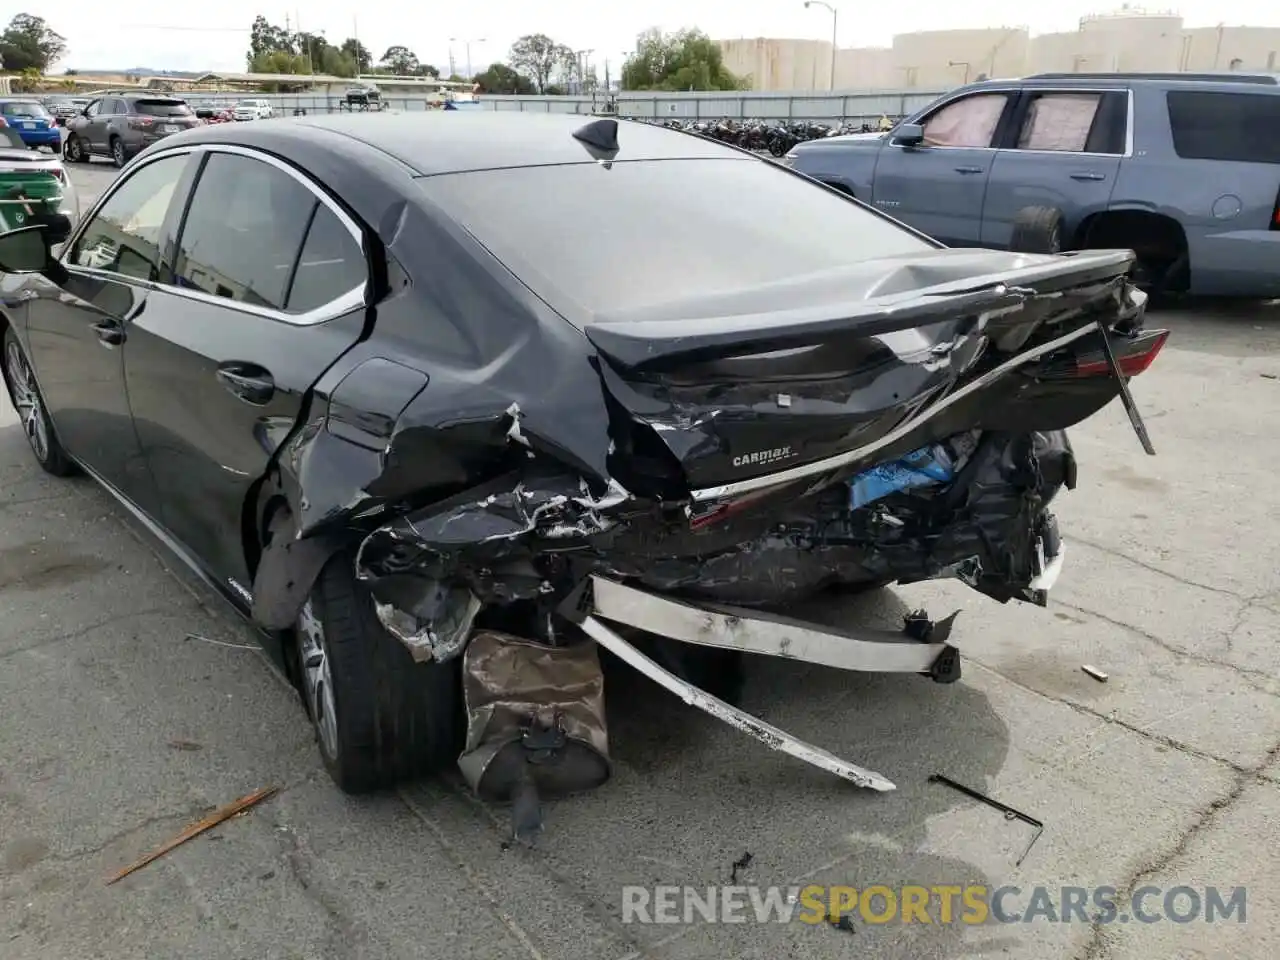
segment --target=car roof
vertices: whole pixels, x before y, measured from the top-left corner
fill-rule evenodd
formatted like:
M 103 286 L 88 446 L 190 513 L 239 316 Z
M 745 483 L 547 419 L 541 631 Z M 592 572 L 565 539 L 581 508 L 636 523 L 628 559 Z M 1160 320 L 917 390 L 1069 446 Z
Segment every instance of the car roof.
M 420 176 L 489 169 L 596 162 L 596 157 L 572 135 L 592 119 L 584 115 L 473 111 L 415 111 L 390 115 L 374 113 L 312 115 L 264 121 L 253 131 L 250 146 L 270 146 L 271 131 L 313 131 L 318 146 L 325 138 L 324 132 L 342 135 L 389 155 Z M 619 121 L 617 161 L 689 159 L 751 159 L 741 151 L 691 134 L 640 122 Z M 187 141 L 233 141 L 250 133 L 213 126 L 186 137 Z

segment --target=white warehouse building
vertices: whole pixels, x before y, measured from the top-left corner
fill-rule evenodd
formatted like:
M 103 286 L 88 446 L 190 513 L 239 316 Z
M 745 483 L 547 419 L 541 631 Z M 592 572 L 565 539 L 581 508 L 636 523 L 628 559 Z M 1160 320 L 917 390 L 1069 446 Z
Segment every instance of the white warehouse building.
M 983 76 L 1009 77 L 1041 72 L 1112 72 L 1245 71 L 1280 72 L 1280 28 L 1225 26 L 1187 29 L 1181 17 L 1172 13 L 1150 13 L 1128 8 L 1119 12 L 1082 18 L 1078 30 L 1032 36 L 1026 27 L 914 32 L 895 36 L 890 47 L 835 48 L 834 90 L 919 88 L 925 90 L 946 89 Z M 728 70 L 749 79 L 753 91 L 831 90 L 833 46 L 828 40 L 746 38 L 719 40 Z

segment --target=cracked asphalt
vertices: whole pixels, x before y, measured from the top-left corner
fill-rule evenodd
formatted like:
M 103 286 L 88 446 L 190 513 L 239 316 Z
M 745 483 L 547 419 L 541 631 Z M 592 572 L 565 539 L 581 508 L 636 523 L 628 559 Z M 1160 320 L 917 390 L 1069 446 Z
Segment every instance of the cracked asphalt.
M 1073 433 L 1081 484 L 1057 504 L 1070 553 L 1048 609 L 998 605 L 954 584 L 919 585 L 826 605 L 815 617 L 889 623 L 919 605 L 939 617 L 959 607 L 965 679 L 947 687 L 914 677 L 844 675 L 787 662 L 750 664 L 743 706 L 768 721 L 896 780 L 898 793 L 861 792 L 746 739 L 625 671 L 609 676 L 614 779 L 598 791 L 549 806 L 547 832 L 535 849 L 504 849 L 506 813 L 473 800 L 455 776 L 360 801 L 342 796 L 324 775 L 300 703 L 256 650 L 251 632 L 173 563 L 105 494 L 86 481 L 55 481 L 35 468 L 6 397 L 0 404 L 0 955 L 6 960 L 476 957 L 582 960 L 823 957 L 1121 960 L 1277 956 L 1280 870 L 1273 843 L 1280 825 L 1280 492 L 1273 422 L 1280 405 L 1280 307 L 1204 305 L 1159 313 L 1175 334 L 1154 368 L 1133 384 L 1159 456 L 1144 456 L 1118 403 Z M 732 862 L 752 853 L 739 882 L 1020 886 L 1247 887 L 1247 923 L 855 924 L 854 933 L 803 924 L 628 925 L 620 922 L 623 885 L 728 883 Z M 111 887 L 104 879 L 212 808 L 269 784 L 280 794 Z M 1045 821 L 1045 831 L 1020 867 L 1029 828 L 926 780 L 939 771 Z M 74 171 L 84 195 L 102 189 L 114 171 L 100 164 Z M 1110 674 L 1103 684 L 1082 673 L 1082 663 Z

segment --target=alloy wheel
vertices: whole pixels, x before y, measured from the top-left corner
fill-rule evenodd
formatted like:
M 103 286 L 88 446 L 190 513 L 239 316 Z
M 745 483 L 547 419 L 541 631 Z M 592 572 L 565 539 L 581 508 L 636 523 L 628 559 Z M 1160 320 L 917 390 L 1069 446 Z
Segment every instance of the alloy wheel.
M 323 749 L 330 760 L 338 757 L 338 738 L 335 700 L 323 626 L 315 612 L 312 600 L 307 600 L 300 613 L 298 623 L 298 634 L 304 682 L 304 695 Z
M 25 434 L 36 458 L 42 463 L 49 457 L 49 442 L 44 412 L 33 374 L 16 342 L 10 342 L 7 349 L 7 368 L 13 401 Z
M 122 140 L 116 139 L 112 145 L 113 160 L 118 167 L 123 167 L 125 160 L 125 150 Z

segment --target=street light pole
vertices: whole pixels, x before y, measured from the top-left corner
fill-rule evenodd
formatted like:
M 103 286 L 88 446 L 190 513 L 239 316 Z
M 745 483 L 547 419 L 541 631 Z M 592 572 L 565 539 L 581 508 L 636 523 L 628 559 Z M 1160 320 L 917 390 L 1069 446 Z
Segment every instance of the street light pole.
M 832 22 L 831 56 L 829 89 L 834 91 L 836 82 L 837 36 L 838 24 L 838 9 L 823 0 L 805 0 L 804 5 L 806 9 L 815 6 L 822 7 L 831 13 Z
M 471 55 L 471 43 L 480 44 L 487 42 L 485 38 L 449 38 L 449 43 L 460 42 L 464 44 L 466 60 L 466 69 L 467 79 L 471 80 L 473 76 L 473 65 Z M 453 65 L 451 61 L 451 73 L 453 73 Z

